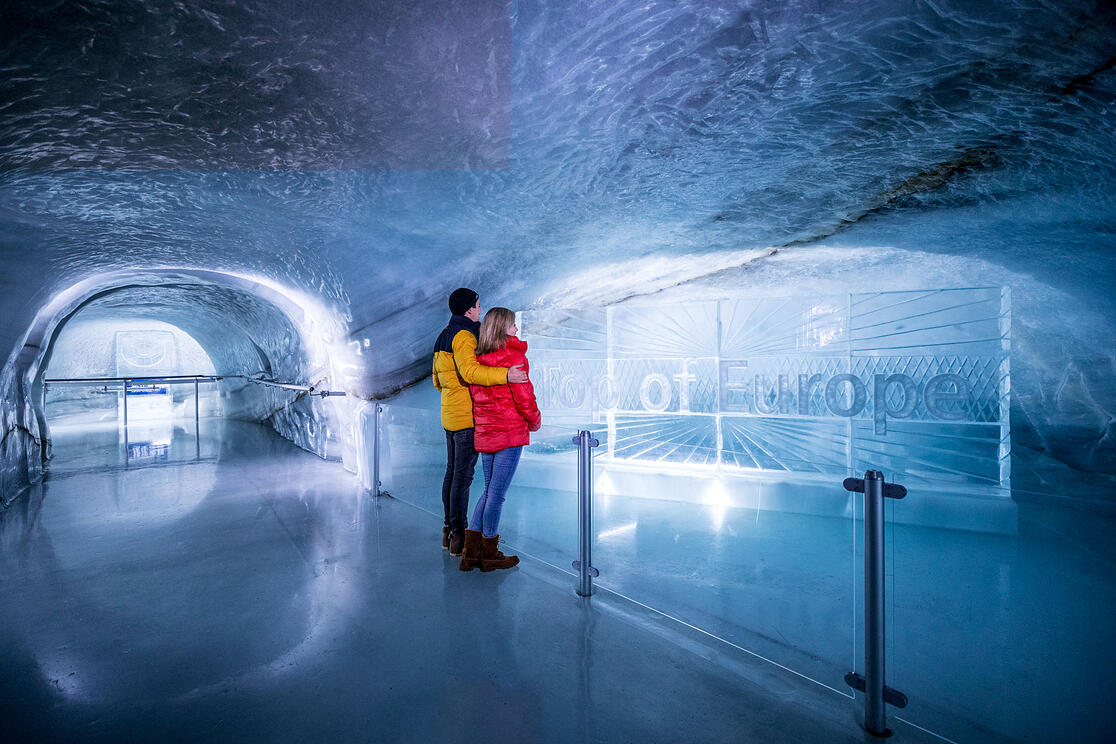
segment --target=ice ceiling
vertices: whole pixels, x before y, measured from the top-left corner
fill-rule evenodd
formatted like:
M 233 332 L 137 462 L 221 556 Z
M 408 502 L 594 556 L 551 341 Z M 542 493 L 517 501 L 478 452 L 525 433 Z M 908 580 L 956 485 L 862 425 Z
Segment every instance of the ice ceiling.
M 262 286 L 304 310 L 323 349 L 350 349 L 330 363 L 333 384 L 361 397 L 384 395 L 426 374 L 430 342 L 445 317 L 445 293 L 459 285 L 475 286 L 486 303 L 520 307 L 609 303 L 662 290 L 677 296 L 869 285 L 888 289 L 1009 283 L 1013 288 L 1013 429 L 1018 441 L 1076 469 L 1116 471 L 1113 317 L 1116 293 L 1116 11 L 1106 2 L 727 2 L 496 2 L 489 0 L 388 2 L 11 0 L 0 11 L 0 345 L 8 361 L 2 378 L 5 493 L 34 474 L 33 377 L 56 322 L 83 301 L 131 286 L 115 303 L 141 303 L 150 317 L 193 319 L 200 340 L 229 317 L 257 347 L 278 343 L 284 323 L 252 291 Z M 215 272 L 191 290 L 189 270 Z

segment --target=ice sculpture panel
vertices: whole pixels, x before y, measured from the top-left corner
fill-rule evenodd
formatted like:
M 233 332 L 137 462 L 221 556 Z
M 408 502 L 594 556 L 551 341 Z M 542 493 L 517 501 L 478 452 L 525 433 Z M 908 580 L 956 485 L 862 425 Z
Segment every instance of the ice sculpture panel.
M 527 311 L 520 320 L 530 347 L 539 399 L 547 421 L 571 429 L 591 423 L 607 427 L 608 457 L 614 462 L 702 465 L 720 471 L 829 474 L 835 477 L 870 468 L 884 469 L 889 478 L 962 490 L 1008 487 L 1009 310 L 1007 289 L 969 288 L 802 298 L 752 298 L 655 306 L 618 305 L 577 318 Z
M 140 331 L 120 331 L 115 334 L 116 376 L 121 377 L 139 377 L 178 373 L 178 361 L 175 335 L 168 331 L 144 330 Z M 127 393 L 130 419 L 134 421 L 159 420 L 170 420 L 173 416 L 173 403 L 170 393 L 170 386 L 162 383 L 136 383 L 128 386 Z M 150 456 L 149 451 L 135 452 L 136 456 Z M 138 442 L 133 447 L 151 444 Z M 119 413 L 123 417 L 123 406 Z

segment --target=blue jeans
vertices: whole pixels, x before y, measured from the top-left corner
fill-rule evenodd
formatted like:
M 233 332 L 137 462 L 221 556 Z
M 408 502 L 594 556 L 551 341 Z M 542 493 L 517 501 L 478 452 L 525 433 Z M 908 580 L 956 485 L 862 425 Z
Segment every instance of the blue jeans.
M 492 453 L 481 453 L 482 465 L 485 477 L 485 492 L 475 506 L 469 526 L 471 530 L 481 531 L 484 537 L 495 537 L 498 533 L 500 517 L 507 492 L 518 465 L 522 450 L 522 446 L 508 448 Z
M 477 456 L 474 446 L 474 428 L 470 428 L 452 432 L 446 430 L 447 463 L 442 490 L 442 498 L 444 510 L 444 525 L 458 532 L 465 529 L 468 512 L 468 504 Z

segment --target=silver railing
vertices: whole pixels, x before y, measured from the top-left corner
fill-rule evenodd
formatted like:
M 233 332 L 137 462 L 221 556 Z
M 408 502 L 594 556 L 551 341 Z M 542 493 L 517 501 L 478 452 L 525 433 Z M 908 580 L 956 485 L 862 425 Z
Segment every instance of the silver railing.
M 852 671 L 844 676 L 848 686 L 865 694 L 863 727 L 873 736 L 886 737 L 892 735 L 886 726 L 886 704 L 903 709 L 909 702 L 904 694 L 886 685 L 884 510 L 884 498 L 902 499 L 906 496 L 906 489 L 901 485 L 885 482 L 881 472 L 869 469 L 862 478 L 846 478 L 843 484 L 846 490 L 864 494 L 865 564 L 865 646 L 864 675 Z M 572 439 L 578 450 L 578 559 L 572 562 L 572 567 L 577 573 L 576 593 L 582 597 L 591 597 L 595 590 L 593 579 L 600 576 L 599 570 L 592 565 L 593 517 L 593 450 L 601 444 L 588 430 L 581 430 Z M 383 405 L 375 401 L 373 411 L 371 479 L 369 489 L 377 496 L 389 496 L 382 490 L 381 473 Z
M 238 375 L 232 376 L 225 376 L 244 380 L 262 385 L 300 392 L 305 392 L 311 395 L 324 398 L 329 397 L 341 397 L 346 396 L 346 392 L 321 389 L 312 385 L 303 385 L 291 383 L 283 383 L 249 377 Z
M 106 383 L 118 383 L 122 384 L 123 400 L 123 421 L 125 429 L 125 443 L 127 446 L 128 408 L 128 394 L 130 386 L 156 384 L 190 384 L 194 385 L 195 421 L 195 433 L 197 433 L 200 420 L 200 382 L 215 382 L 221 380 L 222 376 L 208 375 L 174 375 L 172 376 L 119 377 L 55 378 L 44 379 L 44 384 L 51 385 L 77 384 L 82 385 Z
M 579 470 L 578 493 L 579 533 L 579 559 L 572 562 L 572 566 L 578 573 L 577 595 L 589 598 L 593 593 L 592 579 L 599 576 L 599 571 L 592 566 L 591 557 L 592 529 L 592 448 L 599 446 L 599 441 L 593 437 L 590 431 L 583 430 L 571 441 L 578 446 L 578 462 Z
M 228 379 L 240 379 L 262 385 L 300 392 L 304 392 L 321 397 L 336 397 L 345 396 L 346 392 L 323 389 L 313 385 L 279 382 L 242 375 L 173 375 L 169 376 L 125 377 L 56 378 L 45 379 L 44 383 L 51 385 L 63 384 L 122 383 L 126 385 L 139 383 L 146 384 L 154 383 L 179 384 L 194 382 L 195 386 L 200 382 L 213 382 Z
M 43 379 L 47 386 L 72 384 L 79 385 L 121 383 L 124 436 L 124 447 L 125 465 L 129 464 L 131 458 L 129 444 L 129 414 L 128 405 L 129 387 L 140 385 L 167 384 L 165 385 L 190 384 L 194 385 L 195 441 L 195 458 L 200 460 L 200 383 L 205 382 L 215 382 L 221 380 L 222 376 L 208 375 L 172 375 L 168 376 L 71 378 L 53 378 Z
M 346 392 L 321 389 L 312 385 L 278 382 L 240 375 L 165 375 L 163 376 L 122 377 L 50 378 L 44 379 L 44 385 L 51 386 L 72 384 L 80 385 L 118 383 L 122 385 L 123 401 L 122 406 L 124 433 L 125 465 L 130 461 L 129 446 L 129 423 L 128 398 L 130 386 L 161 384 L 171 385 L 180 384 L 194 384 L 195 438 L 195 456 L 200 459 L 200 383 L 205 382 L 216 382 L 226 379 L 240 379 L 257 384 L 289 390 L 323 398 L 345 396 Z M 378 420 L 377 422 L 377 449 L 378 447 Z
M 382 491 L 380 472 L 381 436 L 381 429 L 383 406 L 376 402 L 374 411 L 373 452 L 373 463 L 372 490 L 375 496 L 387 495 Z
M 903 499 L 908 492 L 902 485 L 885 482 L 881 471 L 867 470 L 863 479 L 847 477 L 842 484 L 847 491 L 864 493 L 865 609 L 865 663 L 863 676 L 852 671 L 844 676 L 848 686 L 865 694 L 864 728 L 875 737 L 887 737 L 892 734 L 886 726 L 886 703 L 902 709 L 909 702 L 904 694 L 886 685 L 885 630 L 885 613 L 884 498 Z

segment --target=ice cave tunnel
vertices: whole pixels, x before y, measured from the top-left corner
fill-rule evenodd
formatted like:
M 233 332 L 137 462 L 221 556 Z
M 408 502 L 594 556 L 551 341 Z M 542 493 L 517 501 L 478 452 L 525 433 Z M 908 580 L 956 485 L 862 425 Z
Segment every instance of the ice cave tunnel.
M 864 742 L 1110 741 L 1116 734 L 1116 450 L 1116 8 L 1103 0 L 624 1 L 386 0 L 8 0 L 0 9 L 0 733 L 2 741 Z M 446 298 L 459 286 L 476 290 L 481 307 L 514 309 L 543 423 L 524 449 L 499 522 L 500 549 L 521 559 L 511 570 L 463 572 L 441 544 L 447 436 L 431 374 L 435 340 L 451 317 Z M 877 501 L 869 471 L 905 488 Z M 468 506 L 486 498 L 486 471 L 477 464 Z

